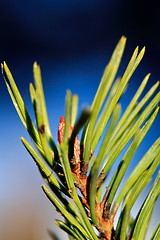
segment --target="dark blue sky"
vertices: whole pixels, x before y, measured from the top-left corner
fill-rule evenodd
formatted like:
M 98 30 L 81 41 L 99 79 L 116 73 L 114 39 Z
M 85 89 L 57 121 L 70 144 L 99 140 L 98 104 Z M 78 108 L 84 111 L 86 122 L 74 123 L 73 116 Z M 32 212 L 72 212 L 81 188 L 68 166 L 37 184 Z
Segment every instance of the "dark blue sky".
M 160 77 L 159 59 L 160 53 L 160 1 L 139 1 L 115 0 L 111 1 L 105 0 L 90 0 L 86 1 L 74 0 L 65 1 L 55 0 L 30 0 L 26 1 L 14 0 L 0 0 L 0 61 L 6 61 L 13 75 L 23 97 L 30 113 L 34 120 L 29 94 L 29 83 L 33 82 L 32 67 L 34 61 L 38 61 L 41 67 L 48 112 L 53 135 L 56 142 L 59 117 L 64 114 L 64 104 L 66 89 L 71 89 L 71 92 L 79 94 L 79 106 L 80 112 L 84 105 L 91 104 L 104 69 L 115 46 L 122 35 L 127 36 L 127 43 L 126 48 L 118 76 L 121 76 L 136 46 L 139 45 L 141 49 L 145 44 L 146 50 L 144 58 L 130 82 L 126 94 L 122 99 L 122 111 L 124 111 L 127 104 L 133 95 L 141 81 L 148 72 L 152 73 L 147 89 L 157 81 Z M 35 165 L 23 147 L 19 139 L 22 136 L 30 140 L 18 117 L 12 104 L 2 77 L 0 76 L 0 108 L 1 142 L 0 146 L 1 156 L 0 161 L 1 165 L 0 172 L 0 201 L 3 211 L 0 215 L 0 223 L 5 216 L 7 211 L 9 217 L 10 210 L 7 209 L 13 209 L 17 202 L 23 209 L 24 201 L 26 209 L 30 209 L 28 202 L 32 201 L 31 207 L 35 202 L 40 201 L 36 210 L 42 213 L 42 206 L 46 206 L 45 207 L 49 220 L 46 220 L 44 230 L 44 239 L 48 239 L 45 229 L 49 226 L 53 230 L 57 231 L 54 224 L 52 208 L 48 208 L 48 200 L 46 200 L 40 188 L 42 181 Z M 160 131 L 159 124 L 160 117 L 158 116 L 148 135 L 137 155 L 135 162 L 137 162 L 140 158 L 159 135 Z M 154 220 L 155 225 L 157 220 Z
M 160 5 L 159 1 L 140 1 L 136 0 L 131 2 L 126 0 L 119 1 L 117 0 L 109 1 L 105 0 L 75 1 L 71 0 L 67 1 L 60 1 L 56 0 L 52 1 L 31 0 L 25 1 L 14 0 L 10 1 L 1 0 L 0 16 L 1 28 L 1 38 L 0 43 L 1 60 L 5 59 L 10 62 L 28 56 L 35 58 L 47 56 L 47 58 L 58 59 L 81 55 L 92 52 L 98 49 L 111 49 L 122 34 L 128 38 L 130 48 L 138 44 L 141 46 L 146 45 L 148 49 L 147 52 L 147 61 L 154 62 L 154 66 L 158 66 L 158 58 L 160 50 L 159 44 L 160 38 L 159 28 L 160 18 L 159 13 Z

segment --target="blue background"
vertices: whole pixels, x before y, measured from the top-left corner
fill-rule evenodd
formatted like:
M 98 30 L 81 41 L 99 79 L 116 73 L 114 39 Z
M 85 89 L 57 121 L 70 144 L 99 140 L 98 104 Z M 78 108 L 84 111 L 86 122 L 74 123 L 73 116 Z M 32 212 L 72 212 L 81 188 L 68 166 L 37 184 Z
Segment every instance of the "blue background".
M 33 82 L 32 69 L 33 62 L 37 61 L 41 66 L 44 89 L 51 127 L 55 141 L 57 141 L 57 129 L 60 116 L 64 114 L 64 105 L 66 89 L 71 89 L 72 93 L 79 94 L 79 113 L 84 106 L 91 104 L 103 72 L 115 46 L 122 35 L 127 36 L 127 43 L 118 76 L 122 75 L 137 44 L 142 48 L 145 44 L 146 48 L 145 57 L 130 81 L 127 91 L 121 102 L 123 112 L 143 78 L 149 72 L 153 73 L 144 93 L 160 78 L 159 58 L 160 52 L 160 14 L 160 1 L 149 2 L 136 0 L 132 2 L 126 0 L 118 1 L 97 0 L 79 1 L 72 0 L 66 1 L 51 0 L 41 1 L 32 0 L 24 1 L 14 0 L 10 1 L 0 0 L 0 62 L 6 61 L 12 73 L 34 122 L 35 122 L 29 94 L 29 83 Z M 65 237 L 54 224 L 55 218 L 59 218 L 51 205 L 42 193 L 40 186 L 43 182 L 32 159 L 27 153 L 19 139 L 22 136 L 30 140 L 13 106 L 9 96 L 2 76 L 0 76 L 0 118 L 1 134 L 0 151 L 1 155 L 0 162 L 0 239 L 6 240 L 10 239 L 15 240 L 50 239 L 46 231 L 47 227 L 58 234 L 61 240 Z M 159 114 L 132 162 L 128 174 L 152 143 L 159 137 L 160 131 L 159 123 L 160 117 Z M 155 210 L 150 229 L 154 228 L 158 220 L 158 214 Z M 143 202 L 143 195 L 148 192 L 156 175 L 155 173 L 152 180 L 137 204 Z M 137 210 L 134 206 L 133 216 Z M 147 235 L 150 236 L 150 230 Z

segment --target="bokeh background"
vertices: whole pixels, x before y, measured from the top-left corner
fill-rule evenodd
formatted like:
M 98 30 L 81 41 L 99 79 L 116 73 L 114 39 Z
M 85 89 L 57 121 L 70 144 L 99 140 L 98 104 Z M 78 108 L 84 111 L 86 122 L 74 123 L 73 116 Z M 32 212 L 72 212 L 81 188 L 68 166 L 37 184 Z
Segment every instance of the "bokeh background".
M 26 104 L 27 108 L 34 122 L 35 121 L 29 95 L 29 83 L 33 82 L 32 69 L 33 62 L 37 61 L 41 67 L 45 94 L 51 127 L 55 141 L 57 141 L 57 129 L 60 116 L 64 114 L 64 105 L 66 88 L 79 95 L 79 111 L 81 111 L 84 105 L 90 105 L 92 101 L 104 69 L 116 44 L 122 35 L 127 36 L 127 43 L 118 76 L 122 75 L 132 53 L 138 44 L 141 49 L 145 44 L 146 48 L 145 57 L 130 81 L 127 91 L 121 102 L 123 111 L 142 80 L 148 72 L 152 73 L 150 80 L 146 88 L 145 93 L 150 86 L 160 79 L 160 63 L 159 59 L 160 53 L 160 1 L 139 1 L 115 0 L 111 1 L 105 0 L 90 0 L 86 1 L 74 0 L 65 1 L 61 0 L 31 0 L 25 1 L 21 0 L 0 0 L 0 61 L 6 61 L 13 75 Z M 67 239 L 66 235 L 59 231 L 55 224 L 55 218 L 60 218 L 42 192 L 40 186 L 43 182 L 32 159 L 25 150 L 20 141 L 21 135 L 30 141 L 29 137 L 24 128 L 14 108 L 1 75 L 0 80 L 0 123 L 1 129 L 0 152 L 0 240 L 37 240 L 50 240 L 47 229 L 53 230 L 60 239 Z M 128 174 L 149 147 L 160 134 L 160 113 L 138 151 L 131 164 Z M 154 210 L 154 214 L 147 235 L 148 240 L 152 230 L 159 220 L 159 211 Z M 152 185 L 158 170 L 157 170 L 150 183 L 141 196 L 136 206 L 133 210 L 133 216 L 136 212 L 137 208 Z M 156 207 L 160 203 L 159 198 Z

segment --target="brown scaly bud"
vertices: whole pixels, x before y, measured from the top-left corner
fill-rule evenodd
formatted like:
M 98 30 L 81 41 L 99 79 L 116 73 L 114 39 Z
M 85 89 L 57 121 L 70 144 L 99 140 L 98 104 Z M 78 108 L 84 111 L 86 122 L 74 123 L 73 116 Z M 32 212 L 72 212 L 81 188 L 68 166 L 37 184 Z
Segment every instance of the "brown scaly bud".
M 63 142 L 64 130 L 65 124 L 65 120 L 63 116 L 61 116 L 58 128 L 58 142 L 61 144 Z
M 61 116 L 58 128 L 58 141 L 59 143 L 63 142 L 64 130 L 65 124 L 65 120 L 63 116 Z M 80 158 L 80 143 L 77 136 L 76 135 L 74 146 L 74 155 L 78 158 Z M 70 123 L 69 130 L 69 136 L 68 136 L 70 139 L 73 129 L 73 128 Z
M 79 179 L 80 169 L 80 143 L 77 136 L 75 137 L 74 148 L 74 155 L 72 159 L 70 159 L 71 167 L 73 173 L 77 180 Z M 58 142 L 61 144 L 63 141 L 64 132 L 65 124 L 65 120 L 63 116 L 61 116 L 58 128 Z M 70 138 L 73 130 L 73 128 L 70 124 L 69 129 L 69 134 L 68 138 Z

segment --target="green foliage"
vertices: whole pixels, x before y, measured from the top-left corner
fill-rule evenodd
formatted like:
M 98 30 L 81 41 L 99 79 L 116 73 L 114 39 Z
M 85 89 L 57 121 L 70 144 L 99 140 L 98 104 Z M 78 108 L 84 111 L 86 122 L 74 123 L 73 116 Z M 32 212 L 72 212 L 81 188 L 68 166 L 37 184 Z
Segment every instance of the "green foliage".
M 139 64 L 145 52 L 145 47 L 138 53 L 138 47 L 136 48 L 126 69 L 121 79 L 115 79 L 124 50 L 126 42 L 125 37 L 121 37 L 106 68 L 90 110 L 85 109 L 77 121 L 78 101 L 78 95 L 72 95 L 70 91 L 67 91 L 66 102 L 65 120 L 60 121 L 58 132 L 59 136 L 59 141 L 58 145 L 54 142 L 51 132 L 48 119 L 41 77 L 40 67 L 35 62 L 33 67 L 35 88 L 30 83 L 30 93 L 36 119 L 37 129 L 34 125 L 28 113 L 24 103 L 13 78 L 5 62 L 1 65 L 5 82 L 14 105 L 19 115 L 22 122 L 33 140 L 37 151 L 23 138 L 20 139 L 36 163 L 43 178 L 50 189 L 48 189 L 43 183 L 42 188 L 45 194 L 57 210 L 61 212 L 65 220 L 64 222 L 57 220 L 57 225 L 67 233 L 70 239 L 99 239 L 108 240 L 113 239 L 132 240 L 145 239 L 146 232 L 155 203 L 160 191 L 160 175 L 159 173 L 151 190 L 140 209 L 135 219 L 131 220 L 131 210 L 140 194 L 147 184 L 160 163 L 160 139 L 159 137 L 142 158 L 130 175 L 122 188 L 116 198 L 115 197 L 120 184 L 129 165 L 136 151 L 152 125 L 157 115 L 159 109 L 158 104 L 160 100 L 160 93 L 159 91 L 143 110 L 144 105 L 150 100 L 158 87 L 159 82 L 156 83 L 138 103 L 138 101 L 148 81 L 150 74 L 145 77 L 131 101 L 120 119 L 121 106 L 119 102 L 131 77 Z M 117 158 L 127 145 L 127 149 L 108 186 L 105 185 L 105 179 Z M 158 240 L 160 236 L 160 224 L 157 225 L 150 240 L 156 239 Z M 114 229 L 114 219 L 121 202 L 122 204 L 121 211 L 116 229 Z M 83 128 L 80 145 L 76 134 Z M 105 130 L 105 135 L 100 146 L 98 144 Z M 50 233 L 52 239 L 57 239 L 54 234 Z M 97 155 L 93 154 L 98 147 Z M 81 196 L 77 190 L 78 188 L 81 192 Z M 102 191 L 106 187 L 106 192 Z M 97 232 L 93 226 L 97 228 Z

